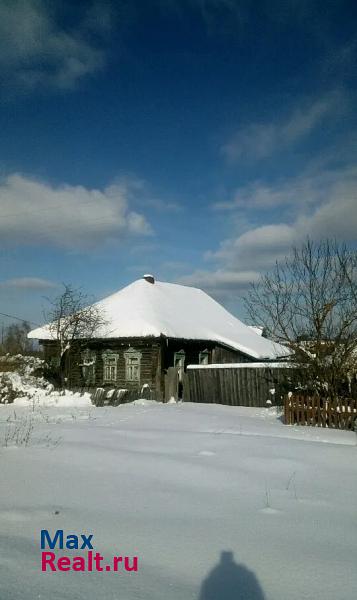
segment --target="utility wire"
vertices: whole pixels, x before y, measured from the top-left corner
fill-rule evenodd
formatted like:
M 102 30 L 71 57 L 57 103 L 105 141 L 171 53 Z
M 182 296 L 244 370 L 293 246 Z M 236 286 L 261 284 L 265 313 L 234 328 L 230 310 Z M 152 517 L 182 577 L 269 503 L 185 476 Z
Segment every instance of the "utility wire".
M 29 319 L 22 318 L 16 317 L 18 316 L 11 315 L 4 313 L 0 312 L 0 315 L 17 320 L 23 322 L 27 322 L 33 325 L 35 325 L 39 327 L 42 327 L 39 324 L 28 320 Z

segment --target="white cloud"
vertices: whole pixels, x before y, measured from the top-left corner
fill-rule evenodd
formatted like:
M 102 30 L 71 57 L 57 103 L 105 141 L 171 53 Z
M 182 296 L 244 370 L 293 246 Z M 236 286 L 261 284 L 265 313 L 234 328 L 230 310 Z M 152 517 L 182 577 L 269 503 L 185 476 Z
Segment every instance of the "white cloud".
M 120 187 L 125 193 L 129 201 L 134 200 L 136 206 L 142 209 L 152 209 L 159 213 L 178 213 L 184 210 L 183 205 L 165 198 L 166 199 L 159 198 L 153 190 L 149 182 L 142 178 L 132 175 L 124 175 L 122 174 L 118 180 Z
M 241 268 L 247 269 L 267 267 L 274 263 L 277 258 L 279 259 L 283 257 L 296 240 L 296 233 L 293 227 L 286 224 L 273 224 L 271 225 L 265 225 L 249 230 L 236 238 L 227 239 L 222 242 L 219 249 L 215 253 L 211 253 L 211 258 L 224 262 L 231 268 L 238 267 L 239 272 Z
M 151 233 L 150 225 L 143 215 L 129 209 L 126 190 L 119 185 L 108 186 L 104 190 L 90 189 L 81 186 L 61 185 L 56 187 L 18 174 L 12 174 L 0 183 L 0 233 L 2 240 L 20 243 L 50 244 L 71 249 L 82 247 L 94 247 L 99 244 L 103 244 L 106 240 L 125 238 L 129 235 L 146 235 Z
M 179 282 L 186 285 L 191 285 L 208 289 L 214 289 L 218 288 L 229 289 L 236 289 L 240 287 L 245 287 L 248 283 L 257 279 L 258 275 L 255 271 L 227 271 L 219 269 L 214 271 L 204 270 L 196 270 L 191 274 L 180 278 Z
M 276 207 L 301 207 L 311 205 L 321 205 L 330 199 L 337 198 L 346 193 L 341 189 L 342 185 L 346 189 L 355 190 L 357 183 L 357 168 L 353 166 L 340 169 L 326 169 L 315 172 L 309 171 L 297 176 L 283 179 L 271 184 L 260 181 L 255 181 L 249 185 L 238 188 L 234 193 L 232 199 L 213 204 L 212 208 L 217 210 L 258 209 L 256 208 L 269 209 Z
M 244 159 L 262 160 L 270 156 L 275 152 L 293 145 L 308 135 L 329 116 L 339 114 L 345 110 L 347 100 L 342 92 L 335 91 L 308 104 L 305 100 L 304 104 L 294 109 L 286 119 L 275 122 L 265 123 L 252 123 L 240 129 L 227 143 L 222 146 L 221 151 L 228 161 L 233 162 Z
M 324 204 L 320 206 L 310 215 L 302 215 L 297 221 L 295 225 L 296 229 L 301 237 L 306 230 L 313 237 L 320 238 L 326 236 L 332 236 L 348 242 L 355 242 L 357 238 L 356 234 L 357 230 L 357 178 L 352 186 L 351 182 L 341 182 L 336 186 L 334 195 Z
M 275 263 L 289 254 L 292 246 L 297 245 L 309 236 L 316 241 L 328 237 L 354 244 L 356 242 L 357 222 L 357 167 L 351 166 L 339 170 L 320 172 L 313 175 L 309 173 L 305 181 L 303 175 L 282 183 L 252 187 L 250 191 L 250 208 L 255 208 L 254 215 L 255 219 L 259 218 L 257 207 L 279 206 L 285 201 L 290 207 L 286 214 L 290 216 L 289 222 L 280 221 L 252 227 L 236 235 L 223 240 L 217 250 L 206 252 L 206 259 L 212 264 L 212 268 L 204 271 L 197 271 L 183 278 L 181 281 L 201 286 L 210 291 L 214 290 L 222 297 L 230 290 L 242 291 L 250 281 L 255 281 L 260 273 L 270 269 Z M 240 201 L 234 201 L 229 208 L 242 211 L 245 203 Z M 312 192 L 308 198 L 304 197 L 303 190 Z M 289 195 L 289 184 L 294 193 Z
M 302 176 L 298 178 L 298 183 L 293 178 L 290 183 L 292 189 L 303 191 L 308 188 L 311 192 L 310 202 L 298 194 L 291 197 L 287 194 L 287 203 L 291 202 L 291 213 L 293 218 L 290 223 L 274 223 L 252 228 L 234 238 L 224 240 L 217 251 L 208 254 L 208 258 L 223 261 L 230 269 L 233 264 L 237 266 L 244 264 L 246 268 L 262 268 L 271 266 L 277 259 L 281 259 L 295 243 L 298 243 L 308 235 L 316 239 L 320 239 L 324 237 L 332 237 L 349 242 L 356 241 L 357 221 L 357 168 L 352 167 L 333 172 L 329 172 L 316 174 L 315 179 L 311 174 L 305 184 Z M 284 182 L 282 190 L 281 184 L 266 186 L 264 200 L 274 201 L 279 205 L 284 196 L 283 191 L 288 189 L 288 182 Z M 258 189 L 258 196 L 251 195 L 251 207 L 258 206 L 262 203 L 262 195 Z
M 40 85 L 44 85 L 62 89 L 70 89 L 83 77 L 95 72 L 103 66 L 104 60 L 103 50 L 89 40 L 89 24 L 84 17 L 83 23 L 77 24 L 76 28 L 66 29 L 61 25 L 56 13 L 55 8 L 42 0 L 3 0 L 0 5 L 0 70 L 5 74 L 8 84 L 15 84 L 23 89 L 30 89 Z M 99 31 L 102 27 L 102 22 L 99 18 L 97 20 Z
M 19 278 L 15 278 L 6 280 L 0 282 L 0 288 L 4 288 L 17 290 L 36 291 L 40 291 L 59 287 L 59 284 L 56 283 L 49 280 L 36 277 L 23 277 Z

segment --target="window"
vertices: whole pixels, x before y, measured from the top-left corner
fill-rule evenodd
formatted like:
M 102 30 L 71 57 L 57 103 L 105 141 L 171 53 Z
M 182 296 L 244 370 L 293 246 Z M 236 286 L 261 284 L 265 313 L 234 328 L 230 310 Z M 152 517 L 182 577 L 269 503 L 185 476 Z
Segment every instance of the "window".
M 103 382 L 116 382 L 117 376 L 117 370 L 118 354 L 114 353 L 110 351 L 104 351 L 102 355 L 103 361 Z
M 139 358 L 137 357 L 128 357 L 126 361 L 126 380 L 129 381 L 139 381 L 140 377 L 140 365 Z
M 209 362 L 209 353 L 207 349 L 202 351 L 199 354 L 199 364 L 203 365 L 207 365 Z
M 95 383 L 95 372 L 96 352 L 89 349 L 85 349 L 81 354 L 82 361 L 80 365 L 82 370 L 82 373 L 85 385 L 90 385 Z
M 184 368 L 185 360 L 185 351 L 183 350 L 178 351 L 180 352 L 175 352 L 174 357 L 174 367 L 179 367 L 177 368 L 183 369 Z
M 140 382 L 140 366 L 142 354 L 133 348 L 129 348 L 124 354 L 125 364 L 125 377 L 126 381 L 131 382 Z

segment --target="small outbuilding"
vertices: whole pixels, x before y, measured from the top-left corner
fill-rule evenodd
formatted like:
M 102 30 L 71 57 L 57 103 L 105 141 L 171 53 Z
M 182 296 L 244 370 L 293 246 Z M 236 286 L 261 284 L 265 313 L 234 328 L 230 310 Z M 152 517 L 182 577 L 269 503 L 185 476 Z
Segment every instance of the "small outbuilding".
M 192 287 L 158 281 L 150 274 L 96 303 L 106 322 L 96 333 L 92 339 L 76 339 L 67 351 L 63 365 L 68 386 L 74 388 L 93 388 L 97 387 L 139 390 L 147 386 L 160 398 L 164 398 L 165 388 L 165 375 L 170 367 L 176 367 L 180 381 L 188 364 L 234 363 L 258 361 L 275 361 L 285 357 L 290 353 L 286 348 L 262 336 L 243 323 L 202 290 Z M 45 360 L 49 364 L 56 359 L 56 341 L 48 324 L 29 332 L 29 338 L 38 339 L 44 348 Z

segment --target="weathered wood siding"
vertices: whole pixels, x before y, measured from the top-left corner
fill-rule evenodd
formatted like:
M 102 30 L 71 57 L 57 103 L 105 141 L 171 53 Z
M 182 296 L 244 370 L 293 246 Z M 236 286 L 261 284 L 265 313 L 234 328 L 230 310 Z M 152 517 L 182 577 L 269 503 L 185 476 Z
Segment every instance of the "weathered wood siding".
M 185 368 L 191 364 L 199 364 L 199 357 L 200 353 L 206 350 L 208 351 L 208 360 L 209 364 L 214 363 L 231 363 L 252 362 L 253 359 L 237 351 L 218 345 L 214 342 L 198 340 L 163 339 L 162 344 L 163 368 L 166 370 L 174 365 L 174 357 L 175 353 L 184 350 L 185 354 Z
M 170 368 L 174 366 L 174 361 L 175 353 L 183 350 L 185 353 L 185 369 L 188 364 L 198 364 L 200 352 L 208 350 L 209 356 L 209 362 L 211 362 L 211 357 L 214 346 L 212 342 L 192 340 L 168 339 L 162 339 L 162 368 L 165 372 Z
M 267 406 L 267 400 L 273 403 L 280 403 L 280 399 L 269 390 L 275 389 L 286 373 L 286 368 L 269 368 L 268 362 L 266 367 L 218 368 L 187 369 L 187 378 L 186 382 L 188 397 L 184 388 L 184 400 L 195 402 L 260 407 Z
M 199 364 L 200 352 L 208 351 L 208 362 L 235 363 L 245 362 L 251 359 L 238 351 L 234 351 L 210 341 L 198 340 L 168 339 L 160 336 L 160 338 L 128 338 L 101 340 L 97 339 L 72 342 L 70 350 L 66 352 L 61 365 L 63 374 L 65 378 L 65 385 L 73 389 L 84 389 L 102 387 L 106 390 L 114 388 L 132 391 L 140 390 L 146 383 L 159 399 L 169 399 L 172 395 L 177 396 L 172 392 L 175 386 L 171 381 L 169 394 L 167 376 L 168 370 L 174 367 L 175 353 L 183 350 L 185 354 L 185 372 L 188 364 Z M 140 380 L 136 382 L 126 380 L 124 353 L 130 348 L 133 348 L 141 353 L 140 369 Z M 118 355 L 116 381 L 106 383 L 103 379 L 104 369 L 103 354 L 107 350 Z M 95 379 L 89 384 L 85 382 L 82 371 L 83 353 L 87 348 L 95 355 Z M 56 354 L 56 344 L 52 341 L 43 341 L 45 359 L 50 365 Z M 187 400 L 191 392 L 187 385 L 188 378 L 184 372 L 182 375 L 183 393 Z
M 214 364 L 240 363 L 247 362 L 253 362 L 252 358 L 240 352 L 232 350 L 228 348 L 221 346 L 215 346 L 212 352 L 212 359 L 210 362 Z
M 158 376 L 158 372 L 160 365 L 161 346 L 159 341 L 151 341 L 145 342 L 141 339 L 131 339 L 129 340 L 94 340 L 86 342 L 79 341 L 73 342 L 70 350 L 66 352 L 64 364 L 65 374 L 69 388 L 81 388 L 85 387 L 81 365 L 82 363 L 82 352 L 86 349 L 91 350 L 95 357 L 95 379 L 91 383 L 91 387 L 118 388 L 124 388 L 130 390 L 141 389 L 144 384 L 149 385 L 151 390 L 160 391 L 161 380 Z M 129 348 L 133 348 L 141 353 L 140 368 L 140 377 L 139 381 L 126 381 L 125 361 L 124 354 Z M 117 367 L 117 376 L 115 381 L 107 382 L 103 381 L 104 369 L 104 364 L 102 354 L 106 350 L 110 350 L 118 355 Z M 46 361 L 50 362 L 54 353 L 54 344 L 49 343 L 44 345 Z
M 51 364 L 52 360 L 54 360 L 57 355 L 57 351 L 55 342 L 51 341 L 41 341 L 42 349 L 43 347 L 44 359 L 47 364 Z

